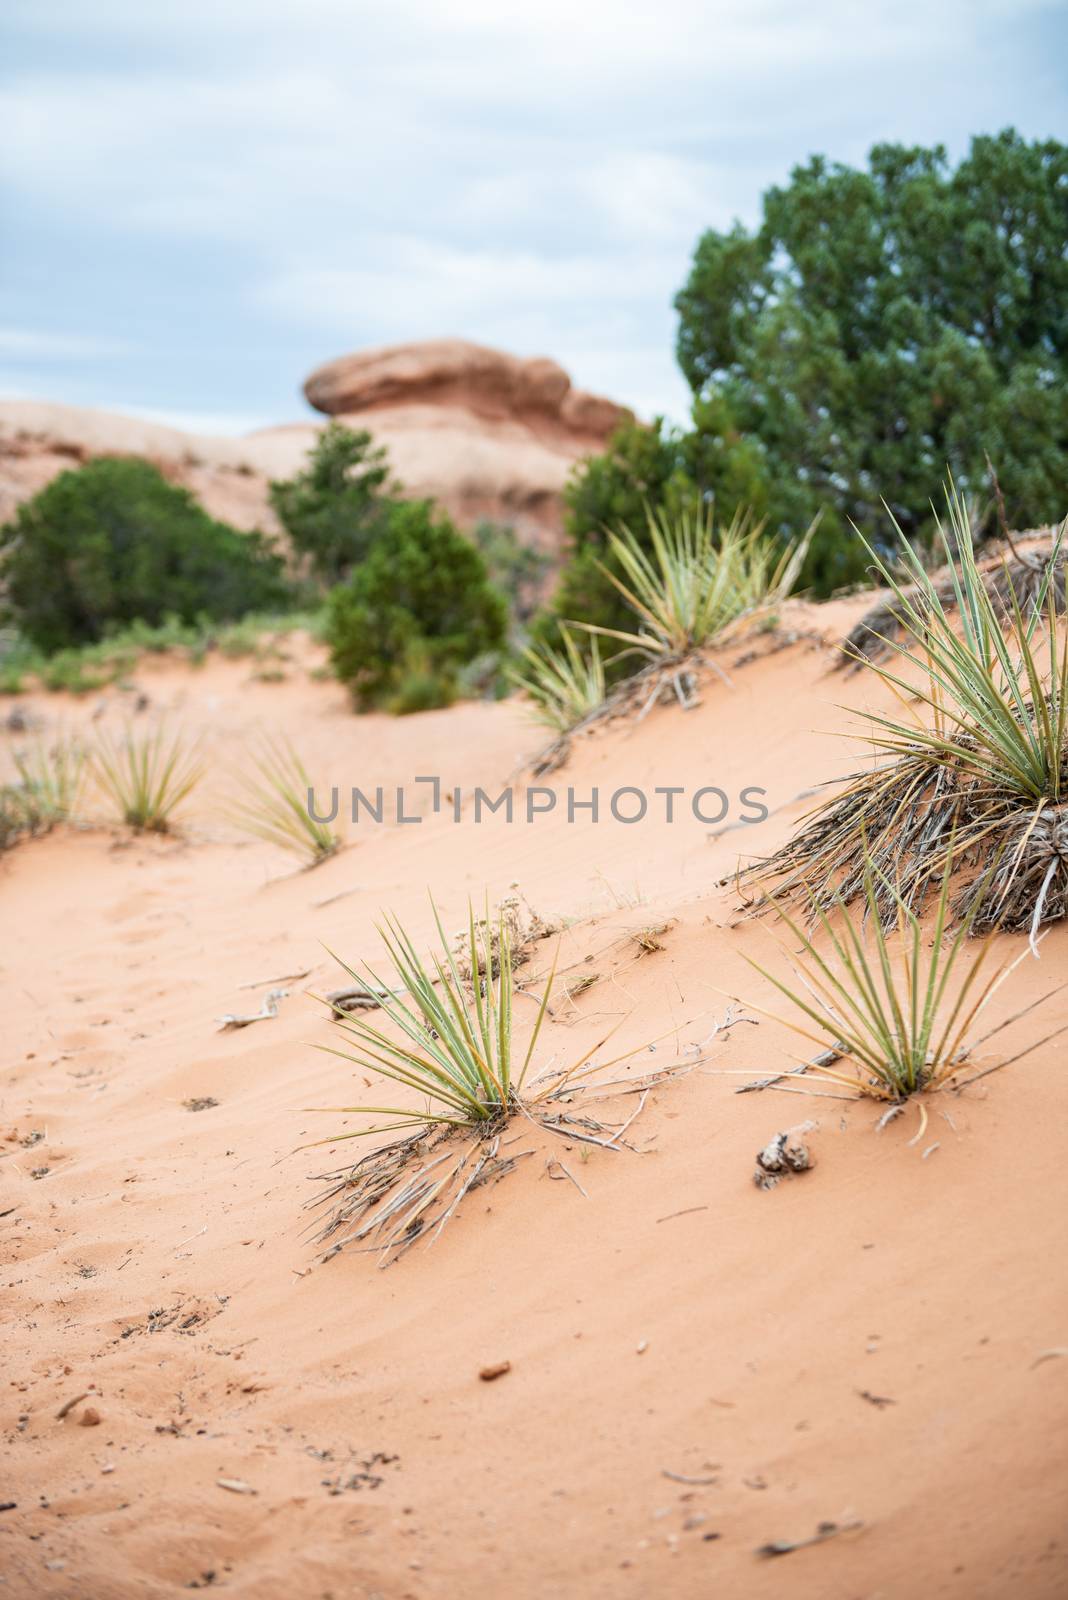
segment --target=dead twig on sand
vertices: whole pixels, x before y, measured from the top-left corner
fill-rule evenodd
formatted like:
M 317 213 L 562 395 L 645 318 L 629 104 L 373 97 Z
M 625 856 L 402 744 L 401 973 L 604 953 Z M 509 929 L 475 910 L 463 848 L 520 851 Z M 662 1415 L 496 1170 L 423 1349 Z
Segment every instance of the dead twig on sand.
M 843 1052 L 833 1049 L 823 1051 L 809 1060 L 769 1077 L 748 1082 L 734 1089 L 736 1094 L 765 1090 L 778 1084 L 788 1077 L 794 1077 L 804 1074 L 811 1068 L 817 1068 L 831 1065 L 843 1058 Z
M 270 990 L 266 997 L 263 1006 L 259 1012 L 245 1015 L 227 1014 L 216 1019 L 221 1025 L 219 1031 L 230 1031 L 243 1028 L 259 1021 L 275 1019 L 278 1014 L 279 1002 L 288 996 L 289 991 L 284 988 Z
M 848 1523 L 838 1524 L 832 1521 L 822 1521 L 818 1524 L 816 1533 L 808 1537 L 793 1541 L 781 1540 L 771 1541 L 757 1548 L 754 1553 L 760 1558 L 772 1558 L 785 1555 L 826 1541 L 841 1534 L 862 1529 L 865 1525 L 862 1521 L 856 1520 Z

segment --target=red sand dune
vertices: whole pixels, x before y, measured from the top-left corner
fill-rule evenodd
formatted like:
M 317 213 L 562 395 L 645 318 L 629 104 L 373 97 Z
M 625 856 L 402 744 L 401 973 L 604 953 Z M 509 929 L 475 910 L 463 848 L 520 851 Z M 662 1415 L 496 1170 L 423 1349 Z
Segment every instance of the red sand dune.
M 6 1458 L 0 1552 L 7 1594 L 123 1600 L 209 1587 L 258 1600 L 488 1596 L 644 1600 L 651 1595 L 867 1600 L 1050 1600 L 1066 1591 L 1064 1500 L 1068 1404 L 1063 1040 L 962 1094 L 932 1097 L 923 1134 L 915 1107 L 879 1132 L 876 1106 L 772 1091 L 736 1096 L 738 1083 L 789 1063 L 796 1047 L 781 1024 L 747 1021 L 708 1043 L 733 994 L 773 1007 L 772 990 L 743 960 L 782 962 L 767 923 L 739 920 L 735 892 L 714 887 L 744 849 L 767 852 L 795 827 L 808 789 L 858 764 L 842 702 L 882 693 L 863 678 L 829 677 L 830 651 L 806 636 L 711 678 L 695 711 L 667 707 L 584 739 L 548 787 L 763 786 L 772 815 L 762 825 L 719 834 L 698 822 L 568 824 L 562 808 L 532 826 L 428 816 L 418 826 L 361 827 L 339 857 L 303 874 L 269 846 L 238 838 L 214 809 L 257 723 L 291 734 L 324 783 L 390 785 L 438 772 L 447 786 L 499 785 L 540 742 L 516 704 L 472 705 L 398 721 L 350 715 L 339 687 L 310 680 L 311 648 L 297 650 L 287 683 L 249 683 L 247 664 L 145 664 L 135 676 L 157 712 L 204 733 L 214 766 L 178 839 L 129 839 L 109 830 L 61 832 L 3 857 L 5 1049 L 0 1101 Z M 618 1025 L 610 1053 L 633 1047 L 636 1076 L 706 1040 L 704 1061 L 656 1089 L 632 1130 L 638 1152 L 567 1149 L 534 1127 L 513 1130 L 530 1155 L 501 1185 L 472 1194 L 440 1238 L 381 1271 L 374 1256 L 346 1252 L 321 1265 L 303 1232 L 313 1176 L 352 1156 L 355 1143 L 296 1150 L 358 1120 L 304 1109 L 359 1102 L 367 1075 L 312 1047 L 335 1037 L 309 994 L 340 981 L 326 944 L 351 960 L 378 959 L 373 921 L 389 906 L 428 941 L 431 886 L 449 928 L 461 924 L 468 896 L 500 898 L 516 880 L 541 914 L 570 919 L 561 964 L 600 979 L 547 1022 L 539 1056 L 569 1059 Z M 751 1183 L 754 1154 L 774 1132 L 809 1118 L 815 1169 L 764 1194 Z M 994 1021 L 1065 979 L 1068 929 L 1059 927 L 995 1000 Z M 87 703 L 23 696 L 45 725 L 117 724 L 131 700 L 117 690 Z M 216 1018 L 257 1007 L 274 980 L 303 970 L 273 1020 L 222 1033 Z M 1063 995 L 1008 1036 L 1022 1045 L 1064 1021 Z M 755 1553 L 770 1542 L 809 1540 L 826 1521 L 844 1531 L 774 1559 Z M 641 955 L 630 933 L 674 918 L 659 952 Z M 864 604 L 821 608 L 818 627 L 837 636 Z M 504 1377 L 481 1383 L 480 1368 L 508 1361 Z M 789 619 L 808 628 L 818 614 L 797 605 Z

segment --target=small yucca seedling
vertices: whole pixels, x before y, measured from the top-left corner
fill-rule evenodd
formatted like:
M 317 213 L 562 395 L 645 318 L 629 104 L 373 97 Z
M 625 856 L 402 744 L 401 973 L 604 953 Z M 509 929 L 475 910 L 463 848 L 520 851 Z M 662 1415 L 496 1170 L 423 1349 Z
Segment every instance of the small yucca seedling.
M 580 650 L 568 628 L 562 624 L 560 631 L 564 647 L 561 651 L 548 644 L 529 645 L 523 652 L 527 670 L 512 672 L 512 681 L 529 696 L 534 720 L 562 734 L 579 724 L 604 704 L 607 696 L 605 673 L 598 642 L 593 638 L 588 655 Z
M 169 737 L 163 727 L 153 733 L 139 734 L 130 729 L 117 744 L 105 734 L 100 734 L 91 758 L 92 769 L 101 786 L 115 806 L 123 822 L 137 831 L 166 833 L 172 828 L 176 812 L 202 778 L 205 770 L 194 745 L 190 745 L 179 731 Z
M 47 829 L 70 819 L 78 806 L 83 785 L 86 757 L 84 750 L 70 738 L 61 738 L 50 745 L 40 740 L 31 746 L 13 752 L 13 758 L 19 777 L 23 804 L 29 824 L 34 831 Z
M 802 538 L 781 550 L 764 536 L 764 522 L 753 523 L 748 513 L 739 511 L 725 528 L 716 529 L 712 507 L 680 512 L 674 518 L 647 510 L 650 551 L 645 550 L 629 528 L 609 534 L 609 548 L 623 574 L 622 578 L 602 563 L 597 563 L 639 620 L 639 632 L 575 623 L 588 632 L 617 640 L 653 661 L 676 659 L 724 639 L 735 625 L 767 613 L 786 599 L 796 583 L 816 526 L 815 521 Z
M 315 866 L 336 852 L 342 842 L 329 823 L 318 821 L 313 813 L 318 811 L 313 784 L 298 754 L 287 742 L 265 739 L 253 758 L 254 772 L 240 775 L 244 797 L 227 807 L 227 814 L 236 826 L 302 858 L 308 866 Z
M 966 917 L 948 944 L 943 942 L 949 913 L 950 873 L 946 873 L 927 950 L 920 923 L 893 884 L 883 884 L 897 906 L 896 928 L 888 933 L 881 919 L 876 873 L 867 855 L 864 873 L 865 926 L 858 931 L 839 896 L 831 906 L 833 925 L 823 898 L 810 894 L 811 924 L 803 928 L 779 902 L 776 909 L 801 949 L 796 957 L 780 942 L 794 969 L 796 986 L 746 957 L 747 961 L 787 999 L 803 1019 L 783 1021 L 800 1036 L 820 1045 L 824 1053 L 818 1070 L 805 1072 L 805 1080 L 829 1083 L 858 1095 L 898 1103 L 918 1092 L 938 1090 L 966 1070 L 975 1049 L 1018 1018 L 1009 1018 L 979 1038 L 968 1039 L 968 1032 L 1006 978 L 1028 954 L 1027 949 L 991 974 L 983 972 L 997 929 L 961 958 L 972 924 Z M 1038 1042 L 996 1066 L 1006 1066 L 1038 1048 Z M 819 933 L 826 939 L 826 955 L 816 946 Z M 852 1071 L 834 1069 L 837 1060 L 851 1064 Z M 989 1067 L 962 1081 L 969 1082 L 995 1068 Z
M 509 925 L 503 914 L 493 926 L 488 915 L 478 922 L 469 906 L 468 949 L 479 953 L 472 967 L 482 978 L 467 984 L 434 908 L 441 953 L 424 962 L 402 925 L 391 917 L 378 929 L 397 977 L 387 984 L 368 967 L 360 971 L 341 963 L 355 983 L 380 1000 L 381 1026 L 334 1006 L 335 1022 L 346 1037 L 346 1048 L 322 1047 L 361 1071 L 374 1071 L 420 1096 L 415 1106 L 380 1104 L 324 1108 L 339 1113 L 386 1119 L 317 1142 L 324 1144 L 406 1129 L 406 1137 L 375 1150 L 351 1168 L 326 1175 L 332 1186 L 321 1201 L 338 1201 L 318 1239 L 349 1229 L 331 1248 L 371 1238 L 392 1259 L 433 1225 L 439 1232 L 467 1192 L 512 1170 L 519 1156 L 500 1153 L 501 1134 L 514 1115 L 570 1140 L 618 1150 L 624 1125 L 614 1130 L 590 1117 L 574 1115 L 558 1106 L 592 1070 L 591 1059 L 610 1034 L 567 1066 L 530 1077 L 555 977 L 555 961 L 548 975 L 529 1041 L 521 1052 L 513 1039 L 513 999 L 516 989 Z M 405 1179 L 406 1168 L 417 1161 L 417 1171 Z

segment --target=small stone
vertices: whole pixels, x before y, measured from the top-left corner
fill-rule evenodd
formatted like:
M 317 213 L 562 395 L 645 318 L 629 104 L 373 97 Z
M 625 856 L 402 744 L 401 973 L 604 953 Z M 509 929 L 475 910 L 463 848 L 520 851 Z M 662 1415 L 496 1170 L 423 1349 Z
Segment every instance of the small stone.
M 485 1382 L 492 1382 L 511 1371 L 511 1361 L 505 1360 L 482 1368 L 479 1373 L 480 1379 Z
M 100 1414 L 94 1407 L 86 1407 L 79 1418 L 79 1425 L 83 1427 L 90 1427 L 99 1425 L 102 1419 Z

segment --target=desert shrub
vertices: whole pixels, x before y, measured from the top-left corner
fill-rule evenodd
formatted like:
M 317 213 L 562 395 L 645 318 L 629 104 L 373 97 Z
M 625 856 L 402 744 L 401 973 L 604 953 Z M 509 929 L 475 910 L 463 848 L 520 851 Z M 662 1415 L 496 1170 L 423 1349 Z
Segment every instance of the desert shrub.
M 77 693 L 92 692 L 131 675 L 143 654 L 177 653 L 196 666 L 215 650 L 228 659 L 250 658 L 269 665 L 282 656 L 281 640 L 298 629 L 321 639 L 324 623 L 323 611 L 250 613 L 236 622 L 220 624 L 202 615 L 189 625 L 172 616 L 153 626 L 140 620 L 109 632 L 100 642 L 43 654 L 20 635 L 0 645 L 0 693 L 19 693 L 31 678 L 50 690 Z
M 683 472 L 675 435 L 658 419 L 651 427 L 628 419 L 617 428 L 603 453 L 581 461 L 573 470 L 564 491 L 565 523 L 569 553 L 550 603 L 532 624 L 532 643 L 556 650 L 565 649 L 560 625 L 573 618 L 605 628 L 625 628 L 633 618 L 611 577 L 621 576 L 610 547 L 610 528 L 631 527 L 644 544 L 650 507 L 666 514 L 695 509 L 701 498 L 696 484 Z M 608 676 L 622 676 L 622 668 Z
M 86 758 L 85 750 L 73 739 L 61 737 L 49 745 L 40 739 L 12 753 L 19 778 L 24 809 L 31 831 L 42 832 L 71 819 L 78 806 L 82 789 Z
M 307 556 L 315 575 L 328 586 L 342 581 L 367 555 L 389 516 L 389 469 L 386 451 L 374 445 L 370 432 L 351 430 L 333 421 L 323 431 L 309 456 L 306 468 L 291 479 L 271 483 L 270 500 L 296 551 Z
M 877 145 L 861 170 L 814 157 L 765 194 L 759 227 L 706 231 L 698 242 L 688 280 L 678 296 L 678 361 L 694 393 L 690 427 L 625 425 L 603 453 L 577 466 L 566 495 L 573 561 L 563 574 L 551 615 L 622 626 L 589 555 L 619 521 L 640 529 L 643 505 L 674 513 L 680 492 L 715 501 L 721 520 L 748 505 L 775 537 L 796 537 L 824 511 L 802 573 L 802 584 L 820 597 L 866 578 L 867 555 L 852 526 L 881 542 L 884 496 L 913 547 L 924 546 L 935 531 L 926 501 L 932 474 L 949 465 L 974 502 L 979 532 L 992 531 L 997 513 L 994 495 L 978 498 L 988 479 L 987 454 L 998 470 L 1009 526 L 1027 527 L 1061 517 L 1068 460 L 1068 359 L 1063 309 L 1068 297 L 1068 145 L 1051 140 L 1029 143 L 1010 130 L 976 139 L 955 168 L 944 149 Z
M 503 646 L 508 626 L 505 603 L 489 582 L 483 558 L 444 515 L 435 514 L 429 501 L 394 504 L 383 536 L 349 581 L 333 590 L 329 599 L 327 634 L 335 673 L 349 687 L 358 708 L 389 707 L 392 702 L 407 710 L 413 695 L 423 709 L 429 701 L 446 705 L 455 694 L 457 677 L 464 664 Z M 414 673 L 424 680 L 417 693 L 402 686 Z
M 50 652 L 103 640 L 109 630 L 139 621 L 158 626 L 168 617 L 189 625 L 201 614 L 218 619 L 234 618 L 251 610 L 284 607 L 290 598 L 280 559 L 257 533 L 243 534 L 211 518 L 187 491 L 168 483 L 150 463 L 133 459 L 99 459 L 60 475 L 23 506 L 0 532 L 0 576 L 8 608 L 21 633 L 41 650 Z
M 329 1143 L 403 1130 L 403 1138 L 381 1145 L 344 1171 L 325 1175 L 330 1187 L 320 1203 L 334 1203 L 318 1238 L 339 1250 L 346 1242 L 366 1240 L 395 1258 L 431 1229 L 440 1233 L 466 1193 L 513 1171 L 517 1159 L 508 1146 L 507 1129 L 514 1117 L 569 1142 L 621 1149 L 620 1128 L 608 1128 L 590 1113 L 566 1109 L 593 1074 L 633 1056 L 633 1049 L 595 1068 L 591 1062 L 606 1038 L 565 1063 L 544 1061 L 537 1071 L 538 1043 L 556 977 L 555 959 L 544 978 L 540 1001 L 527 987 L 523 992 L 537 1005 L 525 1050 L 513 1030 L 513 1002 L 517 992 L 514 906 L 506 903 L 491 920 L 489 909 L 477 922 L 471 905 L 460 950 L 453 949 L 434 907 L 438 944 L 429 958 L 422 957 L 402 923 L 387 915 L 378 928 L 396 978 L 386 984 L 371 967 L 342 964 L 357 990 L 377 1004 L 351 1013 L 329 1000 L 341 1043 L 321 1046 L 368 1082 L 370 1072 L 385 1080 L 389 1106 L 376 1093 L 373 1104 L 323 1108 L 372 1120 L 318 1142 Z M 549 931 L 540 923 L 537 938 Z M 418 1096 L 405 1102 L 405 1090 Z
M 16 773 L 15 781 L 0 784 L 0 850 L 8 848 L 20 839 L 46 833 L 59 824 L 71 819 L 80 798 L 86 755 L 72 739 L 62 737 L 49 746 L 40 739 L 11 751 Z

